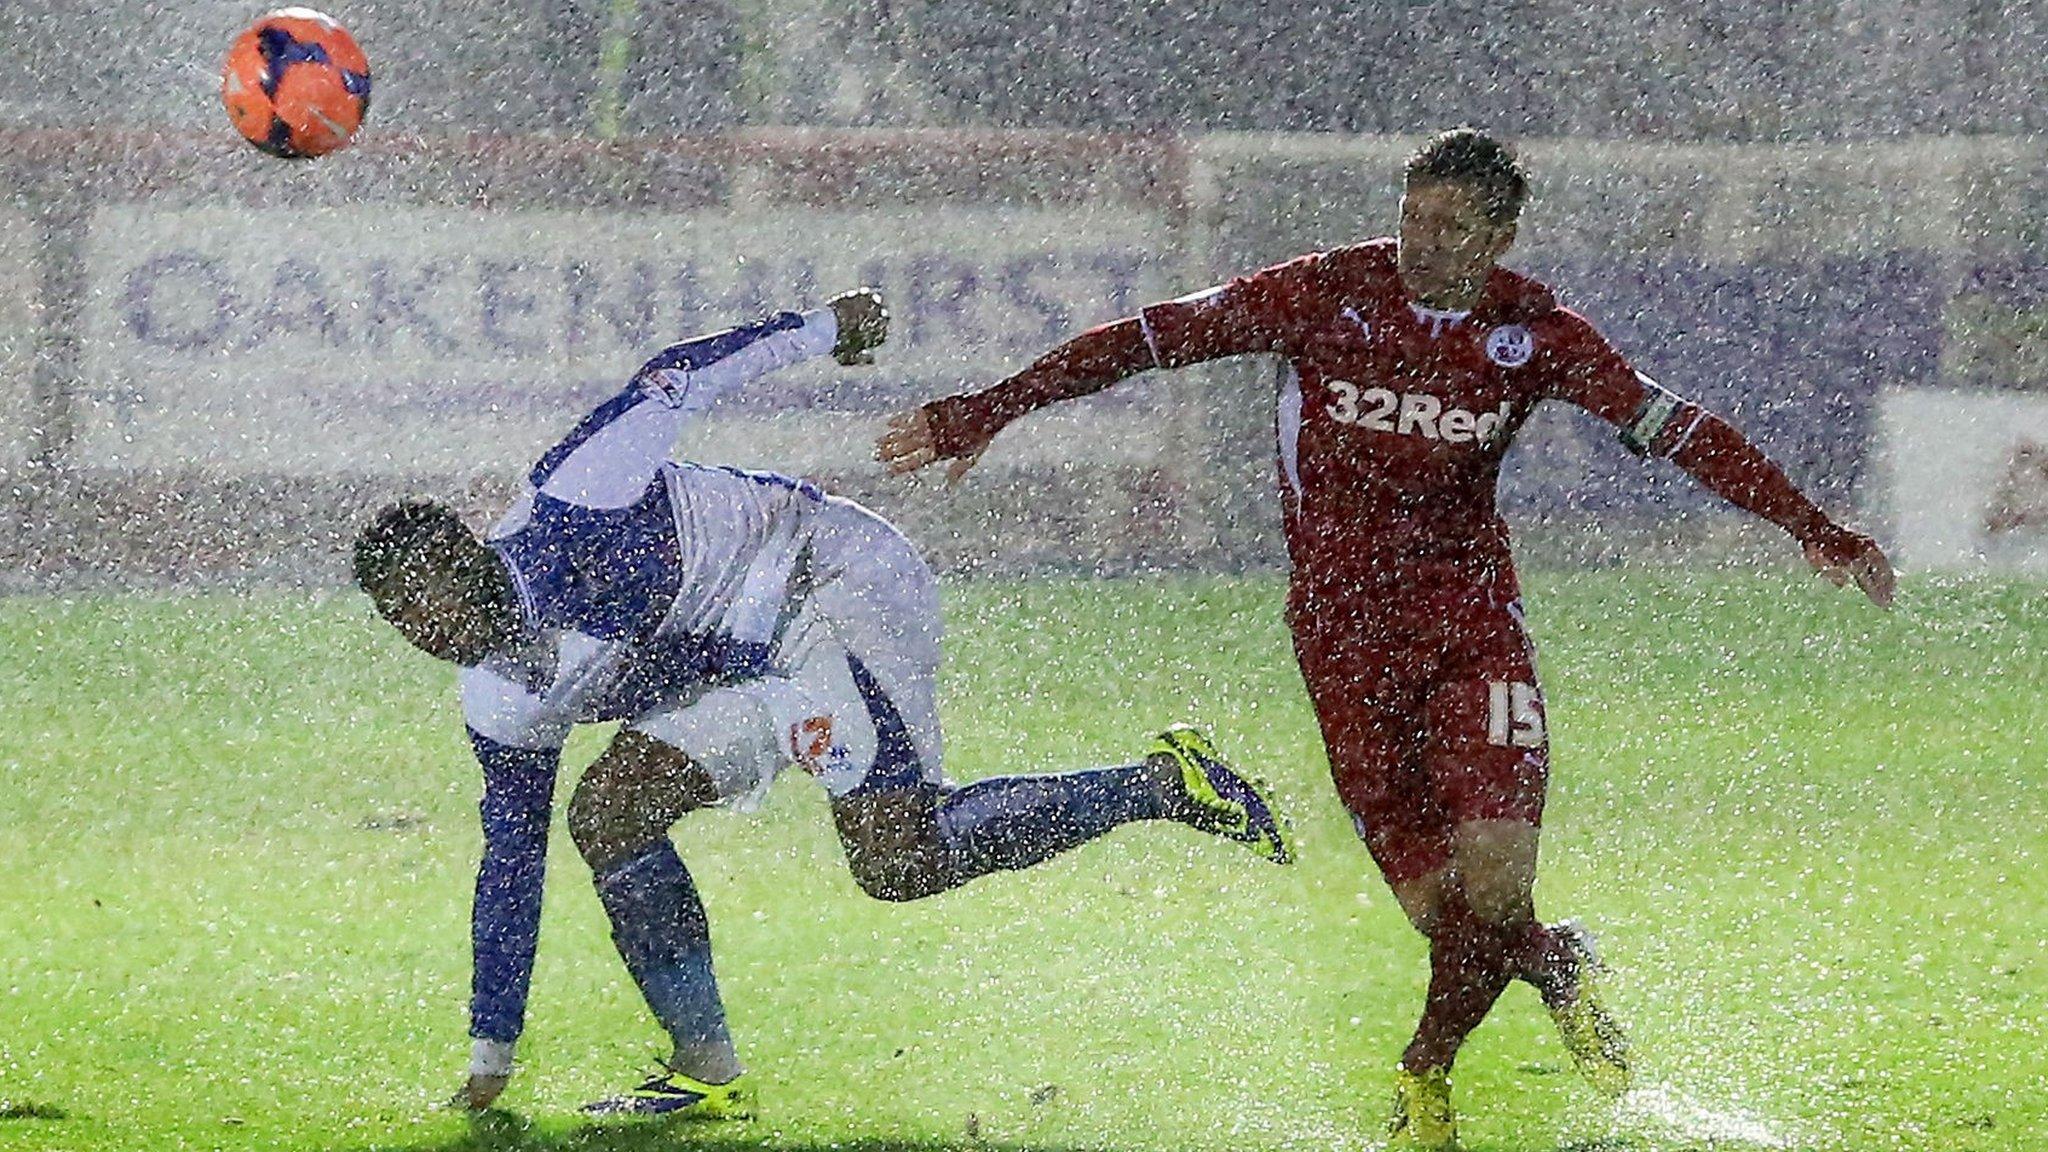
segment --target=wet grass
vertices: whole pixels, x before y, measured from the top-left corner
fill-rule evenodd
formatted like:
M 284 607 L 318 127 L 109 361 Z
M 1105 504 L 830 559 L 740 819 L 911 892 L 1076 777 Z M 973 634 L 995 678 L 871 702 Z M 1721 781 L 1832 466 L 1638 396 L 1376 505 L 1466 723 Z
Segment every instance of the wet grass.
M 1277 582 L 1175 581 L 953 586 L 945 714 L 955 777 L 1124 760 L 1157 723 L 1192 715 L 1281 785 L 1302 831 L 1303 864 L 1283 871 L 1176 827 L 1132 828 L 1043 868 L 905 907 L 867 901 L 846 876 L 815 791 L 788 779 L 760 814 L 693 817 L 678 834 L 710 906 L 735 1028 L 762 1088 L 762 1119 L 724 1128 L 581 1124 L 574 1105 L 623 1084 L 660 1049 L 611 951 L 583 867 L 559 836 L 523 1070 L 501 1114 L 476 1124 L 437 1109 L 461 1073 L 475 787 L 444 671 L 401 650 L 352 597 L 0 599 L 0 1144 L 0 1148 L 593 1149 L 979 1150 L 1360 1148 L 1376 1131 L 1391 1065 L 1422 993 L 1421 944 L 1408 935 L 1335 802 L 1279 620 Z M 1550 698 L 1556 765 L 1540 903 L 1601 930 L 1650 1085 L 1616 1110 L 1577 1085 L 1531 994 L 1513 989 L 1460 1063 L 1465 1136 L 1475 1150 L 1783 1148 L 1992 1150 L 2048 1145 L 2048 786 L 2048 594 L 2038 585 L 1912 582 L 1889 617 L 1782 574 L 1618 572 L 1528 580 Z M 572 765 L 595 751 L 599 733 L 571 744 Z

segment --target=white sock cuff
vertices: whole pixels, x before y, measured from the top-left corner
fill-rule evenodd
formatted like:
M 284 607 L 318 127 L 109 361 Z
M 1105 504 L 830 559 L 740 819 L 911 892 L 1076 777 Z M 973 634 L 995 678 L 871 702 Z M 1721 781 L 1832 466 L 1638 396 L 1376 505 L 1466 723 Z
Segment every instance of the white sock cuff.
M 469 1076 L 509 1076 L 513 1073 L 516 1041 L 500 1041 L 481 1038 L 475 1038 L 468 1071 Z

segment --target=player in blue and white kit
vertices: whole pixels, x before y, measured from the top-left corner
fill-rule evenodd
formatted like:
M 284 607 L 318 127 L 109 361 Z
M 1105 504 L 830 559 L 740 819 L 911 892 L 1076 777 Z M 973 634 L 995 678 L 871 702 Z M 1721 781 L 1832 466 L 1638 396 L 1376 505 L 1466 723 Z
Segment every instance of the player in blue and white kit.
M 461 1104 L 490 1107 L 512 1072 L 537 945 L 545 853 L 561 746 L 576 722 L 625 721 L 607 748 L 584 772 L 569 802 L 568 830 L 591 869 L 620 954 L 675 1049 L 667 1070 L 629 1093 L 591 1105 L 592 1111 L 742 1116 L 750 1105 L 713 972 L 706 912 L 667 831 L 687 811 L 759 796 L 786 765 L 798 764 L 824 784 L 854 879 L 875 898 L 910 901 L 996 870 L 1027 868 L 1132 820 L 1171 819 L 1244 843 L 1276 863 L 1291 859 L 1283 825 L 1257 784 L 1232 772 L 1194 729 L 1169 728 L 1140 763 L 1058 775 L 996 777 L 958 786 L 944 782 L 935 692 L 941 622 L 934 578 L 914 547 L 883 518 L 789 477 L 668 460 L 668 451 L 684 422 L 758 375 L 830 352 L 843 363 L 862 363 L 886 335 L 887 314 L 878 294 L 860 289 L 808 314 L 789 313 L 666 348 L 536 463 L 528 493 L 484 540 L 444 506 L 415 500 L 382 510 L 356 540 L 354 574 L 382 616 L 423 652 L 462 665 L 460 699 L 482 774 L 484 848 L 473 910 L 472 1060 Z

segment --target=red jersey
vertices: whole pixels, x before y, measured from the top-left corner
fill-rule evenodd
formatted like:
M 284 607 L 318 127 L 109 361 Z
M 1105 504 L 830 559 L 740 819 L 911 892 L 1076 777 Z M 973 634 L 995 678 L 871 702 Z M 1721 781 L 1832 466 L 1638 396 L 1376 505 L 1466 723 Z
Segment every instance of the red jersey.
M 1427 310 L 1410 299 L 1397 272 L 1395 241 L 1378 240 L 1281 264 L 1202 293 L 1144 309 L 1141 326 L 1156 364 L 1173 367 L 1249 352 L 1276 353 L 1286 361 L 1279 388 L 1276 441 L 1288 547 L 1299 582 L 1311 586 L 1375 584 L 1398 574 L 1405 584 L 1429 575 L 1479 581 L 1511 572 L 1507 530 L 1494 503 L 1500 465 L 1513 437 L 1541 400 L 1567 399 L 1621 424 L 1639 410 L 1651 388 L 1583 318 L 1559 306 L 1548 289 L 1527 277 L 1496 268 L 1469 314 Z
M 1513 589 L 1507 532 L 1494 503 L 1500 464 L 1511 440 L 1540 401 L 1567 400 L 1616 425 L 1631 450 L 1671 458 L 1724 497 L 1782 526 L 1802 541 L 1848 547 L 1849 539 L 1736 430 L 1634 370 L 1583 317 L 1559 305 L 1547 287 L 1522 275 L 1496 267 L 1470 313 L 1432 311 L 1411 300 L 1397 272 L 1395 240 L 1385 238 L 1289 261 L 1088 331 L 993 388 L 934 401 L 924 407 L 940 457 L 978 453 L 1007 422 L 1044 404 L 1092 392 L 1133 373 L 1252 353 L 1277 354 L 1286 363 L 1278 398 L 1276 442 L 1288 545 L 1298 591 L 1492 584 Z

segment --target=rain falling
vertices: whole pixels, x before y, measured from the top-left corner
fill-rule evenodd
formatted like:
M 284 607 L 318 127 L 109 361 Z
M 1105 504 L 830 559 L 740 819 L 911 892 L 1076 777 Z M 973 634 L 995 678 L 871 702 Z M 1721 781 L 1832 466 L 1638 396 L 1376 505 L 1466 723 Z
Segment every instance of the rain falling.
M 1072 3 L 767 0 L 239 4 L 7 2 L 0 21 L 0 1149 L 1453 1152 L 2001 1152 L 2048 1143 L 2048 62 L 2048 7 L 1986 3 Z

